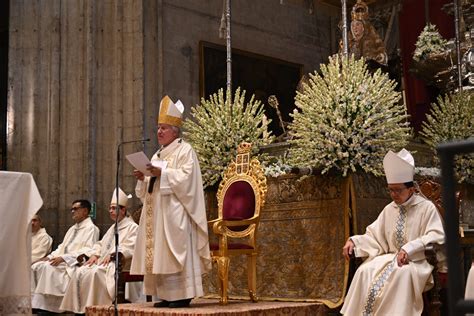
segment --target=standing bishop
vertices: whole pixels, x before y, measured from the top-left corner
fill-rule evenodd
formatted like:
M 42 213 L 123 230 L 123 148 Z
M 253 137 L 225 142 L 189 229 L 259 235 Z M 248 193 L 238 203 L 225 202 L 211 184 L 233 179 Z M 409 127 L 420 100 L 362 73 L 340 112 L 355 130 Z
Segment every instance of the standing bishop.
M 135 169 L 134 175 L 137 179 L 136 194 L 144 203 L 141 215 L 136 246 L 132 261 L 131 273 L 144 275 L 145 294 L 156 296 L 164 300 L 155 304 L 155 307 L 181 307 L 188 306 L 192 298 L 203 295 L 202 280 L 201 275 L 211 269 L 211 264 L 204 197 L 201 173 L 197 156 L 190 144 L 179 137 L 184 107 L 180 100 L 174 103 L 166 96 L 161 100 L 158 121 L 157 138 L 160 148 L 153 156 L 147 169 L 149 176 Z

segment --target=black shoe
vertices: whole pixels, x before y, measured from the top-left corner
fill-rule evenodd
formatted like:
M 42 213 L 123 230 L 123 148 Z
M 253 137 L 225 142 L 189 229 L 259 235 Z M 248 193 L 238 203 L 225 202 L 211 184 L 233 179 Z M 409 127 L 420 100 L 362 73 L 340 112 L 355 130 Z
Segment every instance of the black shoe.
M 163 307 L 168 307 L 170 304 L 170 302 L 165 300 L 162 300 L 162 301 L 154 303 L 154 305 L 153 306 L 158 308 Z
M 184 299 L 182 300 L 178 300 L 169 302 L 169 307 L 172 308 L 180 308 L 187 307 L 189 306 L 192 299 Z

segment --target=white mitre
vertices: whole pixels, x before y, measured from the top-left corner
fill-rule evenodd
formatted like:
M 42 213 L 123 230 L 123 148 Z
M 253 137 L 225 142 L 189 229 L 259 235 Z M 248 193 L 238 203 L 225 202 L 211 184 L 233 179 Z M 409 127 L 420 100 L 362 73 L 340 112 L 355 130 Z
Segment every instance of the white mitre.
M 184 110 L 184 105 L 179 99 L 175 104 L 167 95 L 162 98 L 160 105 L 158 120 L 158 124 L 166 124 L 174 126 L 181 127 L 182 123 L 183 116 Z
M 385 156 L 383 160 L 383 165 L 386 177 L 387 183 L 390 184 L 396 184 L 401 183 L 412 182 L 414 178 L 415 168 L 414 159 L 412 155 L 406 149 L 402 149 L 400 152 L 396 153 L 389 151 Z
M 128 206 L 128 202 L 132 195 L 127 195 L 121 188 L 117 188 L 119 189 L 119 193 L 118 195 L 119 203 L 117 203 L 121 206 L 126 207 Z M 113 193 L 112 198 L 110 204 L 112 205 L 116 205 L 117 196 L 116 195 L 116 188 Z

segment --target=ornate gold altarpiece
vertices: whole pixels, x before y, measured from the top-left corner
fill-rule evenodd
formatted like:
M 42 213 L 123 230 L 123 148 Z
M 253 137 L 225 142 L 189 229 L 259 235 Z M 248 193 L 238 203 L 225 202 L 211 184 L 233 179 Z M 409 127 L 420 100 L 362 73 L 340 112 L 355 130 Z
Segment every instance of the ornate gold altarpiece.
M 349 268 L 342 256 L 342 247 L 351 232 L 364 231 L 366 225 L 373 221 L 389 200 L 385 192 L 384 178 L 377 178 L 367 175 L 353 175 L 346 177 L 324 175 L 320 176 L 309 176 L 303 179 L 297 175 L 287 175 L 276 178 L 268 178 L 268 190 L 266 203 L 262 211 L 262 217 L 258 231 L 257 242 L 259 253 L 257 260 L 257 295 L 261 300 L 318 301 L 331 308 L 341 305 L 345 294 Z M 229 270 L 229 297 L 248 298 L 247 278 L 245 258 L 233 258 Z M 204 286 L 206 293 L 217 297 L 217 273 L 215 265 L 212 272 L 205 277 Z M 217 213 L 217 204 L 214 193 L 207 191 L 208 218 L 215 218 Z M 349 213 L 359 224 L 363 228 L 349 227 Z

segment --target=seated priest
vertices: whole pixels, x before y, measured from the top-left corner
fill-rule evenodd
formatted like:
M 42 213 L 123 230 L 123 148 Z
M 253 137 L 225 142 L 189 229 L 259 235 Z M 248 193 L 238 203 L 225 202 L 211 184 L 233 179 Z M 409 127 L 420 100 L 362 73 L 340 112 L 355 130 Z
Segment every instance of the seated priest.
M 343 255 L 347 260 L 354 253 L 356 257 L 363 257 L 367 258 L 356 271 L 340 313 L 348 315 L 421 315 L 423 308 L 422 292 L 433 286 L 431 273 L 433 268 L 427 261 L 425 257 L 425 246 L 431 243 L 444 244 L 444 233 L 442 220 L 434 204 L 430 201 L 415 192 L 413 179 L 415 166 L 413 156 L 404 149 L 397 153 L 389 151 L 384 158 L 383 164 L 388 186 L 388 191 L 393 201 L 385 207 L 374 222 L 367 227 L 364 235 L 351 236 L 343 248 Z
M 32 308 L 55 312 L 59 312 L 59 307 L 69 282 L 70 278 L 79 264 L 77 258 L 81 254 L 80 249 L 87 247 L 92 247 L 99 238 L 99 229 L 94 224 L 89 216 L 91 205 L 88 200 L 77 200 L 72 203 L 71 211 L 73 221 L 76 223 L 71 227 L 67 231 L 63 241 L 57 248 L 57 249 L 31 266 Z
M 110 218 L 114 223 L 108 230 L 101 240 L 95 243 L 93 247 L 84 251 L 82 255 L 88 258 L 85 264 L 76 270 L 70 281 L 59 309 L 76 313 L 85 313 L 86 306 L 112 304 L 115 298 L 115 283 L 114 278 L 115 270 L 115 222 L 117 217 L 119 239 L 118 252 L 122 254 L 129 267 L 137 236 L 138 226 L 131 217 L 127 217 L 127 209 L 128 201 L 131 195 L 126 195 L 119 187 L 119 202 L 117 208 L 117 203 L 116 192 L 114 191 L 110 204 L 109 209 Z M 138 297 L 141 293 L 135 293 L 134 298 Z
M 31 262 L 34 263 L 41 259 L 45 257 L 50 253 L 52 246 L 52 238 L 47 232 L 43 225 L 42 219 L 39 214 L 35 214 L 31 221 L 32 240 L 31 247 Z

